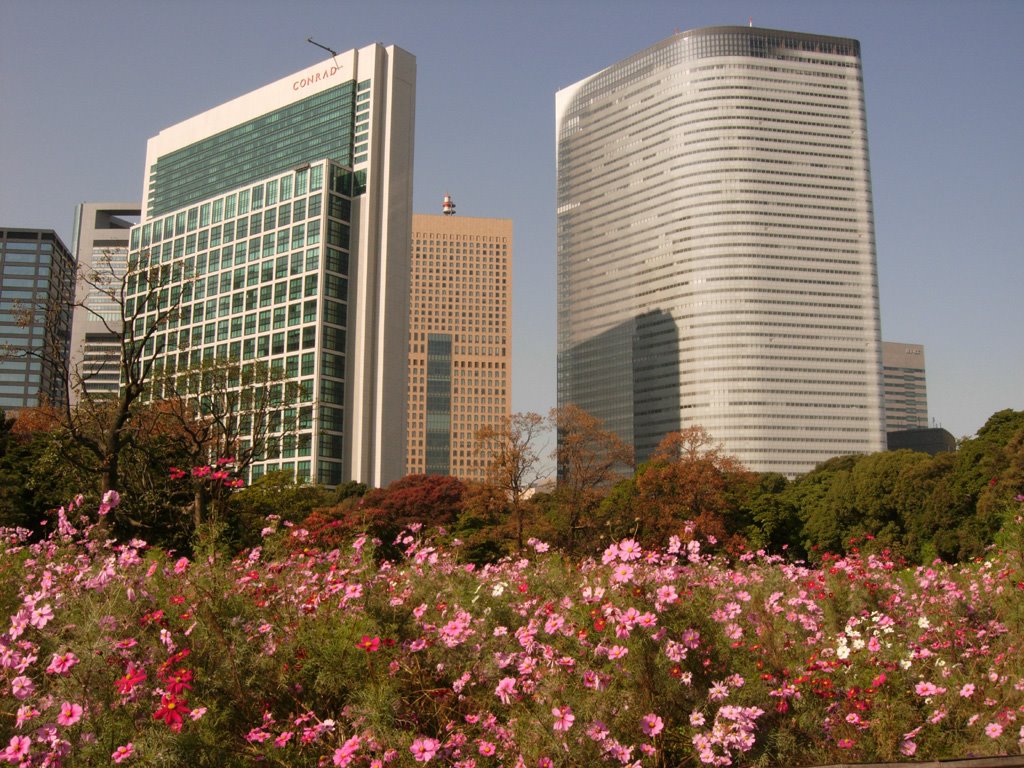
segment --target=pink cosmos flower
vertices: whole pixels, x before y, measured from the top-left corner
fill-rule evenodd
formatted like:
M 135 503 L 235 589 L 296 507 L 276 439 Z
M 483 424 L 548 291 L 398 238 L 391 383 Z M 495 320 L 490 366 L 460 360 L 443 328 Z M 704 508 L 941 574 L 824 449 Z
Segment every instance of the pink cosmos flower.
M 480 755 L 487 756 L 491 756 L 495 754 L 496 750 L 495 744 L 484 740 L 480 740 L 478 750 Z
M 608 565 L 618 559 L 619 553 L 617 544 L 611 544 L 604 552 L 602 558 L 602 564 Z
M 40 711 L 37 709 L 29 705 L 22 705 L 17 710 L 15 723 L 19 731 L 26 722 L 40 715 Z
M 929 682 L 922 681 L 916 684 L 915 691 L 919 696 L 926 697 L 936 695 L 940 695 L 946 692 L 946 689 Z
M 134 754 L 134 747 L 133 743 L 129 742 L 128 743 L 117 747 L 111 757 L 114 763 L 119 764 L 131 758 Z
M 678 594 L 674 586 L 670 585 L 664 585 L 659 587 L 656 593 L 656 596 L 659 603 L 663 603 L 670 604 L 678 601 Z
M 634 568 L 626 563 L 621 563 L 613 569 L 611 580 L 616 583 L 627 583 L 631 581 L 634 575 Z
M 65 701 L 61 706 L 57 719 L 58 724 L 65 726 L 71 726 L 78 722 L 81 718 L 83 712 L 83 708 L 79 704 Z
M 992 739 L 998 739 L 1002 734 L 1003 730 L 1003 726 L 997 723 L 993 722 L 985 726 L 985 734 Z
M 959 695 L 964 698 L 970 698 L 973 694 L 975 690 L 975 685 L 972 683 L 966 683 L 960 690 Z
M 6 762 L 15 763 L 20 762 L 20 759 L 28 756 L 31 749 L 31 738 L 24 736 L 13 736 L 8 745 L 0 755 Z
M 663 729 L 664 725 L 663 721 L 658 715 L 651 713 L 644 716 L 641 720 L 641 727 L 644 734 L 649 737 L 656 737 Z
M 511 700 L 511 696 L 515 691 L 516 678 L 506 677 L 500 680 L 495 690 L 496 696 L 505 704 L 509 704 Z
M 11 682 L 12 695 L 19 700 L 23 700 L 30 696 L 34 690 L 34 685 L 31 679 L 23 675 L 14 678 Z
M 29 623 L 34 627 L 41 629 L 45 627 L 54 616 L 51 605 L 47 604 L 40 607 L 32 609 Z
M 432 738 L 418 738 L 409 746 L 414 758 L 417 762 L 428 762 L 435 756 L 440 747 L 440 742 Z
M 66 674 L 75 665 L 80 661 L 74 653 L 70 652 L 63 654 L 54 654 L 49 666 L 45 669 L 47 673 L 61 675 Z
M 628 648 L 618 645 L 614 645 L 608 651 L 608 659 L 615 660 L 625 657 L 628 653 Z
M 275 746 L 282 748 L 290 741 L 293 735 L 293 731 L 284 731 L 275 738 L 274 741 Z
M 708 696 L 712 701 L 721 701 L 728 697 L 729 693 L 729 689 L 725 683 L 720 681 L 715 681 L 709 691 Z
M 905 756 L 913 756 L 916 752 L 917 746 L 915 742 L 911 740 L 903 740 L 900 745 L 900 752 Z
M 361 741 L 359 736 L 353 736 L 344 743 L 341 748 L 336 749 L 331 762 L 336 766 L 346 766 L 351 763 L 356 752 L 358 751 Z
M 943 707 L 939 707 L 929 716 L 928 721 L 931 724 L 936 724 L 942 721 L 948 715 L 948 711 Z
M 565 706 L 563 707 L 554 707 L 551 711 L 555 718 L 553 729 L 556 731 L 564 732 L 570 729 L 575 719 L 575 717 L 570 707 Z
M 544 631 L 549 634 L 553 634 L 563 627 L 565 622 L 564 618 L 558 614 L 554 614 L 545 621 Z
M 640 545 L 634 539 L 623 539 L 618 545 L 618 557 L 623 561 L 632 561 L 640 558 L 642 553 Z
M 120 502 L 120 498 L 119 493 L 115 490 L 108 490 L 103 496 L 97 512 L 100 516 L 104 516 L 109 513 L 112 509 L 116 508 Z

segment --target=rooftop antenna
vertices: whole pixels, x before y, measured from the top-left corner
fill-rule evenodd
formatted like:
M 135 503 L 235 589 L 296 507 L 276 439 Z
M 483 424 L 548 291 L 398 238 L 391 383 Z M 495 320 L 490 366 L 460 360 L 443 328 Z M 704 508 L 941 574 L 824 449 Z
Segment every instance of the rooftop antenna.
M 444 196 L 442 206 L 442 215 L 449 216 L 455 215 L 455 204 L 450 195 L 447 192 Z
M 330 53 L 334 59 L 338 55 L 336 51 L 327 46 L 321 44 L 315 41 L 309 36 L 306 41 Z
M 752 20 L 752 16 L 750 17 L 748 17 L 748 26 L 751 27 L 753 26 Z

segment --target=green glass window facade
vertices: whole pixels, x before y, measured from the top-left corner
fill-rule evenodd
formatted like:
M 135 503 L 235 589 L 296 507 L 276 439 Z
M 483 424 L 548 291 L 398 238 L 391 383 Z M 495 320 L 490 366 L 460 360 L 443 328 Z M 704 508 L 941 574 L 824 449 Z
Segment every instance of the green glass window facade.
M 425 470 L 428 475 L 450 475 L 451 437 L 452 339 L 451 334 L 428 334 L 425 448 Z
M 226 190 L 214 199 L 198 201 L 187 210 L 195 211 L 200 235 L 236 229 L 240 222 L 260 221 L 262 233 L 246 256 L 245 248 L 236 256 L 235 247 L 213 247 L 214 237 L 198 238 L 194 255 L 168 251 L 166 266 L 161 261 L 164 245 L 176 242 L 178 211 L 173 211 L 162 221 L 175 223 L 169 230 L 162 224 L 137 226 L 133 231 L 137 245 L 130 249 L 129 302 L 134 302 L 158 282 L 170 300 L 171 291 L 181 303 L 172 324 L 157 333 L 147 353 L 157 355 L 156 367 L 163 372 L 187 376 L 187 370 L 203 361 L 260 359 L 285 377 L 282 406 L 290 408 L 317 400 L 322 406 L 319 419 L 308 418 L 293 433 L 284 427 L 293 423 L 275 410 L 278 428 L 271 428 L 265 452 L 253 464 L 251 477 L 280 468 L 275 453 L 288 451 L 316 459 L 308 471 L 321 483 L 337 483 L 343 472 L 344 453 L 345 361 L 348 317 L 349 265 L 348 238 L 335 231 L 328 259 L 319 247 L 310 247 L 302 233 L 329 223 L 347 233 L 351 224 L 352 200 L 337 190 L 315 192 L 315 207 L 307 194 L 331 178 L 338 190 L 351 188 L 352 172 L 323 159 L 309 168 L 290 171 L 269 179 L 250 179 L 246 188 Z M 237 200 L 252 200 L 258 187 L 263 206 L 286 190 L 289 210 L 298 205 L 305 219 L 298 231 L 280 212 L 285 206 L 262 208 L 258 214 L 244 213 Z M 137 331 L 157 321 L 155 312 L 141 318 Z M 316 361 L 321 355 L 325 361 L 317 370 Z M 296 198 L 296 189 L 308 190 Z M 144 269 L 159 264 L 155 272 Z M 307 183 L 298 185 L 300 175 Z
M 320 158 L 328 157 L 344 165 L 351 166 L 356 85 L 350 81 L 254 119 L 160 157 L 154 165 L 150 181 L 150 194 L 147 216 L 151 218 L 194 204 L 250 182 Z M 254 190 L 253 208 L 258 207 Z

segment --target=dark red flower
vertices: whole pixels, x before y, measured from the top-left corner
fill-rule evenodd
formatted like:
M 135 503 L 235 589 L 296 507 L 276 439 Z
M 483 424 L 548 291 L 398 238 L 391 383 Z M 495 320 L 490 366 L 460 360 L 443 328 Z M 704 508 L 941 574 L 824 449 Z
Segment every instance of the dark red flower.
M 381 641 L 378 636 L 370 637 L 367 635 L 363 635 L 361 639 L 357 643 L 357 647 L 369 652 L 374 652 L 379 650 Z
M 161 699 L 160 707 L 153 713 L 153 718 L 157 720 L 162 720 L 170 727 L 172 731 L 177 732 L 181 730 L 184 715 L 189 714 L 190 710 L 184 700 L 178 699 L 174 694 L 165 694 Z
M 192 690 L 191 681 L 193 677 L 192 671 L 184 668 L 180 668 L 169 674 L 164 674 L 161 678 L 167 691 L 173 694 L 180 694 L 187 690 Z
M 144 670 L 137 668 L 131 663 L 129 663 L 125 675 L 118 679 L 115 683 L 115 687 L 120 694 L 127 695 L 131 693 L 135 686 L 142 682 L 148 677 Z

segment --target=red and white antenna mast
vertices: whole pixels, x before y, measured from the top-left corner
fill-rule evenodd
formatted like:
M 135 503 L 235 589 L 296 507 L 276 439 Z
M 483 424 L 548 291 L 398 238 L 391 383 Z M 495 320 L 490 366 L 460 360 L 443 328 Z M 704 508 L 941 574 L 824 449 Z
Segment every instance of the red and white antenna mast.
M 446 193 L 444 196 L 442 206 L 442 215 L 449 216 L 455 215 L 455 209 L 456 207 L 450 195 Z

